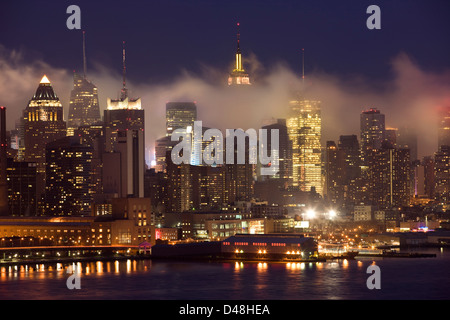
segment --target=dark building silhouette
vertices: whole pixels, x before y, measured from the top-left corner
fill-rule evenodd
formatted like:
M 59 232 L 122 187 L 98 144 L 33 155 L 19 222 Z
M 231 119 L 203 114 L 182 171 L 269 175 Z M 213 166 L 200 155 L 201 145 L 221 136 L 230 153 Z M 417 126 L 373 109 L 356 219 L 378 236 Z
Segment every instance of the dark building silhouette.
M 91 177 L 92 161 L 92 147 L 80 143 L 80 137 L 66 137 L 47 144 L 46 150 L 46 175 L 45 206 L 44 215 L 67 216 L 91 216 L 92 194 L 92 181 Z
M 375 108 L 370 109 L 362 112 L 360 116 L 360 138 L 362 161 L 363 165 L 367 163 L 368 159 L 367 160 L 368 155 L 367 154 L 368 150 L 373 149 L 379 149 L 385 139 L 385 115 Z
M 103 163 L 102 180 L 104 193 L 113 195 L 115 197 L 137 197 L 141 198 L 144 197 L 144 173 L 145 169 L 144 140 L 144 132 L 141 130 L 123 130 L 117 132 L 117 137 L 115 150 L 110 152 L 106 152 L 102 154 Z
M 9 216 L 34 216 L 38 215 L 37 186 L 36 187 L 37 177 L 36 163 L 21 161 L 15 161 L 11 158 L 8 158 L 7 174 L 8 182 L 8 192 Z
M 276 178 L 283 179 L 288 185 L 292 184 L 292 177 L 293 173 L 292 168 L 293 164 L 292 157 L 292 142 L 289 137 L 285 119 L 277 119 L 276 123 L 264 126 L 261 128 L 267 130 L 267 149 L 269 154 L 272 149 L 271 140 L 271 130 L 278 130 L 279 136 L 279 150 L 276 150 L 279 162 L 279 172 L 275 175 L 268 178 Z
M 7 170 L 7 149 L 8 147 L 6 133 L 6 109 L 3 105 L 0 108 L 0 216 L 5 216 L 9 215 L 8 196 Z

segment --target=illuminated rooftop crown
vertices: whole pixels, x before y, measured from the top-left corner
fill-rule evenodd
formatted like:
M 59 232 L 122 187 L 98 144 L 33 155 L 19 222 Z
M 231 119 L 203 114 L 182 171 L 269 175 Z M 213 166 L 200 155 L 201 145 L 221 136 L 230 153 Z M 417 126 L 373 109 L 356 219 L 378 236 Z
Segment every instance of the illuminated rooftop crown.
M 46 75 L 44 75 L 41 80 L 39 85 L 34 96 L 33 96 L 32 100 L 59 100 L 53 89 L 49 80 Z

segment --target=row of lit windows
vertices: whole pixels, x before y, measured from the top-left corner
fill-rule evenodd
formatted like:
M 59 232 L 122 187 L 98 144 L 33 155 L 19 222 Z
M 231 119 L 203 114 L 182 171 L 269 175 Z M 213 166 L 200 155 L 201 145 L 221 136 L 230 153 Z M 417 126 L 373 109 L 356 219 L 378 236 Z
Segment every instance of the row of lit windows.
M 221 244 L 225 245 L 229 245 L 244 246 L 248 246 L 248 242 L 236 242 L 232 244 L 229 242 L 224 242 Z M 271 246 L 286 246 L 286 243 L 271 243 Z M 267 243 L 252 243 L 253 246 L 267 246 Z M 300 246 L 300 244 L 296 244 L 299 246 Z

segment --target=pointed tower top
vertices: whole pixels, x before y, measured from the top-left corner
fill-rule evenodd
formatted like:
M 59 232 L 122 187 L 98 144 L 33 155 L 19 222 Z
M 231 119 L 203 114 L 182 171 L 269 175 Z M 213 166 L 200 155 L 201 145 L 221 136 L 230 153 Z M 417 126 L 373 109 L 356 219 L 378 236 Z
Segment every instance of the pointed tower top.
M 121 92 L 121 99 L 124 100 L 128 95 L 126 87 L 126 73 L 125 56 L 125 41 L 123 41 L 123 86 Z
M 87 65 L 86 60 L 85 43 L 85 31 L 83 31 L 83 68 L 84 76 L 85 80 L 87 76 Z
M 40 83 L 41 84 L 50 84 L 50 82 L 46 75 L 44 75 L 41 80 Z

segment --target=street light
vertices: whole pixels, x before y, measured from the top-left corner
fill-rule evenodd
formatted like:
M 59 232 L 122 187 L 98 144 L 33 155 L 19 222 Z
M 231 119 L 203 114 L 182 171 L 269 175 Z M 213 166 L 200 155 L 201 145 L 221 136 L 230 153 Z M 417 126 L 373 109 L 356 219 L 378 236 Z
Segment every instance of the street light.
M 306 211 L 306 217 L 309 219 L 314 219 L 316 216 L 316 212 L 312 209 L 310 209 Z
M 330 219 L 332 219 L 336 217 L 337 215 L 336 211 L 332 210 L 331 209 L 328 213 Z

